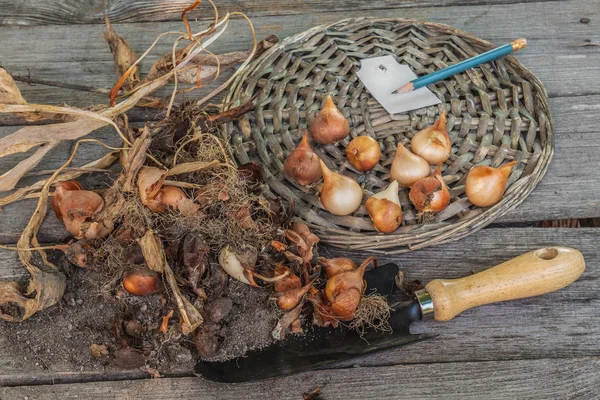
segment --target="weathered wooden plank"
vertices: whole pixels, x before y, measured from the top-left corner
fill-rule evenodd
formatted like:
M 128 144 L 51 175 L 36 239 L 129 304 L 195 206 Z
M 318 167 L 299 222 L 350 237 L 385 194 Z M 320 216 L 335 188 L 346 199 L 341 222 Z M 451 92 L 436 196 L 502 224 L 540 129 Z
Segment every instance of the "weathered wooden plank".
M 517 4 L 511 5 L 510 11 L 500 5 L 464 7 L 418 7 L 402 9 L 398 12 L 382 9 L 373 9 L 369 11 L 347 11 L 320 13 L 306 11 L 305 15 L 264 16 L 252 18 L 259 36 L 276 33 L 281 39 L 320 24 L 331 23 L 343 18 L 369 15 L 381 17 L 398 17 L 415 18 L 451 24 L 498 44 L 502 44 L 519 36 L 528 37 L 530 46 L 517 54 L 518 58 L 541 78 L 551 96 L 597 93 L 600 86 L 600 75 L 596 73 L 595 66 L 600 64 L 600 47 L 577 47 L 589 40 L 593 43 L 600 43 L 600 35 L 592 24 L 581 24 L 579 15 L 593 15 L 600 7 L 600 0 L 590 0 L 583 2 L 560 2 Z M 115 74 L 112 56 L 102 37 L 103 27 L 99 25 L 81 25 L 77 26 L 13 26 L 0 28 L 0 54 L 3 66 L 11 73 L 22 76 L 30 74 L 35 78 L 109 88 L 114 84 Z M 32 103 L 58 103 L 67 102 L 72 105 L 81 106 L 107 102 L 105 95 L 34 85 L 20 84 L 25 98 Z M 115 29 L 124 36 L 140 55 L 162 31 L 182 31 L 183 25 L 178 22 L 127 24 L 116 25 Z M 211 48 L 215 53 L 246 49 L 251 43 L 246 21 L 231 22 L 227 32 Z M 142 71 L 146 71 L 159 56 L 171 51 L 172 39 L 164 38 L 142 64 Z M 530 18 L 542 8 L 544 9 L 544 18 Z
M 564 357 L 600 356 L 600 326 L 596 323 L 600 318 L 600 294 L 597 289 L 597 283 L 600 278 L 600 252 L 597 246 L 599 228 L 567 229 L 515 228 L 497 229 L 484 229 L 461 241 L 394 257 L 380 257 L 380 263 L 394 262 L 403 266 L 410 279 L 418 279 L 425 283 L 434 278 L 455 278 L 485 269 L 531 250 L 553 245 L 563 245 L 578 248 L 586 257 L 587 270 L 579 280 L 563 290 L 540 297 L 484 306 L 468 311 L 449 322 L 426 321 L 413 324 L 413 332 L 440 335 L 436 338 L 394 350 L 348 362 L 340 366 L 373 366 L 422 363 L 534 359 Z M 64 364 L 51 366 L 49 371 L 34 365 L 35 360 L 25 360 L 12 356 L 10 344 L 4 341 L 0 322 L 0 383 L 26 374 L 30 382 L 44 382 L 56 374 L 82 370 L 80 366 Z M 0 264 L 0 279 L 14 272 L 14 265 Z M 41 323 L 48 323 L 41 316 L 23 323 L 23 329 Z M 348 256 L 348 252 L 330 250 L 321 254 L 327 256 L 343 255 Z M 352 257 L 359 261 L 364 255 L 354 253 Z M 2 258 L 10 260 L 10 255 Z
M 79 384 L 13 387 L 0 389 L 0 397 L 13 399 L 22 398 L 36 399 L 47 398 L 76 399 L 194 399 L 243 399 L 258 398 L 266 400 L 300 399 L 304 393 L 321 386 L 322 397 L 328 400 L 373 399 L 441 399 L 448 400 L 489 399 L 563 399 L 572 398 L 593 399 L 600 396 L 600 374 L 595 373 L 600 366 L 600 360 L 595 357 L 574 359 L 557 359 L 463 363 L 404 365 L 368 368 L 316 371 L 286 378 L 274 379 L 267 381 L 230 385 L 213 383 L 197 378 L 179 378 Z
M 113 22 L 140 22 L 180 20 L 182 11 L 191 4 L 192 0 L 152 0 L 136 1 L 118 0 L 109 2 L 77 0 L 68 2 L 53 0 L 42 3 L 31 0 L 15 2 L 8 0 L 0 0 L 1 13 L 0 24 L 28 25 L 47 24 L 67 24 L 102 23 L 104 15 L 108 15 Z M 485 0 L 404 0 L 400 1 L 380 0 L 369 2 L 354 0 L 342 2 L 328 2 L 309 0 L 299 3 L 282 0 L 263 2 L 253 0 L 240 3 L 236 1 L 223 1 L 218 3 L 221 13 L 240 11 L 252 16 L 265 15 L 289 15 L 309 12 L 313 13 L 346 10 L 400 9 L 418 6 L 424 7 L 461 6 L 472 6 L 492 4 L 536 3 L 540 0 L 499 0 L 492 3 Z M 211 20 L 212 8 L 206 3 L 188 14 L 190 19 Z M 548 2 L 561 0 L 544 0 Z
M 597 129 L 597 112 L 600 108 L 600 96 L 580 96 L 564 98 L 554 98 L 550 101 L 556 123 L 557 136 L 556 141 L 556 153 L 544 179 L 525 202 L 497 221 L 501 223 L 512 222 L 527 222 L 551 219 L 582 218 L 596 217 L 600 215 L 600 200 L 596 197 L 600 189 L 600 182 L 596 178 L 600 163 L 597 156 L 600 144 L 600 133 Z M 36 204 L 35 200 L 27 200 L 22 202 L 4 207 L 4 211 L 0 213 L 0 226 L 7 228 L 0 230 L 0 243 L 15 243 L 20 233 L 27 222 Z M 65 239 L 67 234 L 59 221 L 49 214 L 40 233 L 40 239 L 49 242 Z M 71 145 L 63 144 L 50 153 L 37 169 L 55 169 L 64 163 L 70 154 Z M 86 144 L 80 147 L 79 154 L 72 164 L 77 166 L 98 158 L 107 151 L 96 144 Z M 115 146 L 119 146 L 119 140 L 112 128 L 106 128 L 91 136 Z M 22 158 L 22 155 L 12 155 L 0 160 L 0 175 Z M 15 131 L 19 127 L 0 127 L 0 137 Z

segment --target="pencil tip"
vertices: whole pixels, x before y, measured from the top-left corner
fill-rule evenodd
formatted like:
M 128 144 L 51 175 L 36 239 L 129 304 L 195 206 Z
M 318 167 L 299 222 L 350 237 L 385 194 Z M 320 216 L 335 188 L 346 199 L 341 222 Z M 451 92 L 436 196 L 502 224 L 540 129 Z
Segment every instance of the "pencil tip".
M 394 90 L 391 94 L 397 94 L 398 92 L 398 90 Z
M 409 82 L 407 83 L 398 89 L 396 90 L 399 92 L 405 93 L 406 92 L 410 92 L 414 90 L 414 86 L 412 82 Z

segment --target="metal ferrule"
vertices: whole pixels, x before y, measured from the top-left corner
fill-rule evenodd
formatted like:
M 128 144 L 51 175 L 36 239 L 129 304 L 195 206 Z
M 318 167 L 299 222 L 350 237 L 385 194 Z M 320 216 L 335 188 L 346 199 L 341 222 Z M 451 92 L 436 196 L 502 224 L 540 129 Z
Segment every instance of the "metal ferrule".
M 521 39 L 517 39 L 511 42 L 510 43 L 513 49 L 513 51 L 517 51 L 522 49 L 526 47 L 527 46 L 527 42 L 525 38 L 519 38 Z
M 418 301 L 421 312 L 421 319 L 423 320 L 432 319 L 434 316 L 434 308 L 433 301 L 429 293 L 424 289 L 419 290 L 414 292 L 414 293 Z

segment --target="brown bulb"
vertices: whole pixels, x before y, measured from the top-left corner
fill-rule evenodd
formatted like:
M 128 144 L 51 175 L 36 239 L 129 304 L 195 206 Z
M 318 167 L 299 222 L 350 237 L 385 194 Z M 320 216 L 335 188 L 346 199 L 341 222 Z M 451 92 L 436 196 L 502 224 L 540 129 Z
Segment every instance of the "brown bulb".
M 400 225 L 402 221 L 402 211 L 399 200 L 398 191 L 398 181 L 393 181 L 386 189 L 370 197 L 365 204 L 367 211 L 373 222 L 374 227 L 380 232 L 385 233 L 390 233 L 396 230 Z
M 331 144 L 343 139 L 349 134 L 350 130 L 349 122 L 342 113 L 338 110 L 333 101 L 329 93 L 326 98 L 322 109 L 310 125 L 310 134 L 314 141 L 320 144 Z
M 157 272 L 147 269 L 143 269 L 141 270 L 134 271 L 125 275 L 123 279 L 123 287 L 131 294 L 138 296 L 146 296 L 158 293 L 162 290 L 160 276 Z
M 325 271 L 327 278 L 330 278 L 338 273 L 348 271 L 352 271 L 356 269 L 356 265 L 351 259 L 342 257 L 330 259 L 328 259 L 320 256 L 319 262 L 323 267 Z
M 62 200 L 64 193 L 68 191 L 75 190 L 83 190 L 82 186 L 76 181 L 72 180 L 73 181 L 66 181 L 58 182 L 54 184 L 55 188 L 54 196 L 52 198 L 51 205 L 55 214 L 58 219 L 62 219 L 63 218 L 62 214 L 60 210 L 60 204 Z
M 415 134 L 411 141 L 411 147 L 413 152 L 427 161 L 430 165 L 441 164 L 448 160 L 451 153 L 451 145 L 446 126 L 446 113 L 444 110 L 437 121 L 431 126 Z
M 299 145 L 289 155 L 284 162 L 283 171 L 285 176 L 289 179 L 293 180 L 302 185 L 308 185 L 317 181 L 322 177 L 322 171 L 320 165 L 320 160 L 309 144 L 307 131 L 305 132 Z
M 94 192 L 86 190 L 71 190 L 64 193 L 61 199 L 59 211 L 63 218 L 63 222 L 69 232 L 79 239 L 83 237 L 82 227 L 83 223 L 89 220 L 92 216 L 103 208 L 104 202 L 101 196 Z
M 350 164 L 356 169 L 360 171 L 368 171 L 374 168 L 380 160 L 381 153 L 379 144 L 376 140 L 369 136 L 359 136 L 350 141 L 346 150 L 346 156 Z
M 439 212 L 446 208 L 450 201 L 450 195 L 449 190 L 442 177 L 441 172 L 441 167 L 439 164 L 432 176 L 419 180 L 413 185 L 409 193 L 409 198 L 412 204 L 422 213 L 431 212 Z
M 500 201 L 505 190 L 507 180 L 513 168 L 517 161 L 512 161 L 498 168 L 483 166 L 476 166 L 470 170 L 466 180 L 466 193 L 470 202 L 479 207 L 488 207 L 494 205 Z

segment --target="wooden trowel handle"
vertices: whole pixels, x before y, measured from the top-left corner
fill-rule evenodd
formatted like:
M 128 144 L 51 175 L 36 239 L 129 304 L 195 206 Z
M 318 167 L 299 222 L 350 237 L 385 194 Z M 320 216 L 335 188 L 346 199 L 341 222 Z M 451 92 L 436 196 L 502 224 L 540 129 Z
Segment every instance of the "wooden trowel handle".
M 465 310 L 482 305 L 497 302 L 541 295 L 561 289 L 578 279 L 585 269 L 585 262 L 581 253 L 577 250 L 565 247 L 550 247 L 536 250 L 520 256 L 489 269 L 470 276 L 458 279 L 439 279 L 431 281 L 425 288 L 433 300 L 434 318 L 439 321 L 447 321 Z

